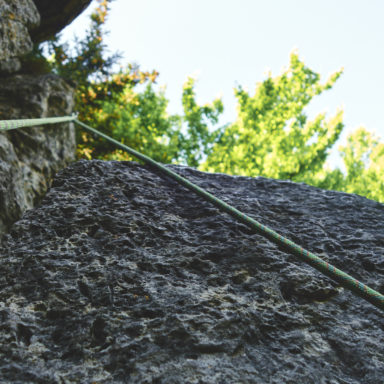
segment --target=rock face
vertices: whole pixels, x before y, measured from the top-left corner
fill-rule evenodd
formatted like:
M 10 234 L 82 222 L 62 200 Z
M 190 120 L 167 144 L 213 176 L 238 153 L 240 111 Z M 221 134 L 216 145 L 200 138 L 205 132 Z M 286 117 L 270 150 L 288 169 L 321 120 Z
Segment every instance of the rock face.
M 32 35 L 33 41 L 38 42 L 46 40 L 53 36 L 69 24 L 82 12 L 88 7 L 92 0 L 33 0 L 41 16 L 41 21 L 40 26 L 32 31 Z
M 33 207 L 46 192 L 51 182 L 53 175 L 74 159 L 75 149 L 75 139 L 74 128 L 72 124 L 59 124 L 54 126 L 34 127 L 0 133 L 0 233 L 6 232 L 14 221 L 18 219 L 24 211 Z M 0 88 L 0 119 L 32 118 L 50 116 L 61 116 L 71 114 L 73 107 L 73 89 L 66 84 L 63 80 L 53 75 L 37 76 L 20 75 L 8 77 L 2 80 Z
M 73 109 L 73 89 L 61 79 L 52 75 L 23 75 L 17 72 L 27 72 L 22 68 L 23 57 L 33 49 L 33 42 L 39 42 L 54 35 L 72 21 L 92 0 L 83 0 L 47 1 L 41 0 L 0 0 L 0 120 L 54 116 L 61 116 L 71 114 Z M 0 234 L 8 230 L 12 223 L 19 218 L 24 211 L 31 208 L 45 193 L 55 172 L 67 165 L 75 157 L 75 143 L 74 128 L 66 124 L 52 128 L 33 128 L 0 133 Z
M 0 0 L 0 74 L 7 74 L 15 72 L 20 69 L 20 57 L 28 53 L 32 50 L 32 41 L 36 43 L 46 40 L 62 30 L 66 26 L 84 10 L 91 2 L 90 0 Z
M 20 69 L 20 62 L 19 57 L 26 54 L 32 50 L 32 41 L 29 34 L 29 30 L 37 27 L 40 22 L 40 16 L 33 1 L 31 0 L 0 0 L 0 73 L 10 73 L 15 72 Z
M 82 161 L 74 164 L 59 173 L 40 206 L 27 212 L 3 238 L 0 254 L 0 382 L 5 383 L 269 383 L 379 384 L 384 380 L 384 332 L 383 313 L 277 247 L 170 179 L 162 177 L 145 166 L 130 162 Z M 326 259 L 379 291 L 384 293 L 384 206 L 356 195 L 321 190 L 301 184 L 273 180 L 202 173 L 186 167 L 172 166 L 177 172 L 246 213 Z

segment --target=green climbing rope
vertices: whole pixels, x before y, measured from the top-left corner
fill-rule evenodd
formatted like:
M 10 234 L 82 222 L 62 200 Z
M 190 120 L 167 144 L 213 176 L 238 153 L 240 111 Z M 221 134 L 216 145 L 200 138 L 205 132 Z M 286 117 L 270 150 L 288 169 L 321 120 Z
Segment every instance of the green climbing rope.
M 351 276 L 323 260 L 314 254 L 303 248 L 264 225 L 246 215 L 240 211 L 212 195 L 171 170 L 150 158 L 117 141 L 89 126 L 75 119 L 75 123 L 95 134 L 104 138 L 130 154 L 161 171 L 204 198 L 232 216 L 236 218 L 280 246 L 282 246 L 305 262 L 337 282 L 342 286 L 352 291 L 378 308 L 384 311 L 384 296 Z
M 38 126 L 42 125 L 51 124 L 61 123 L 73 121 L 77 118 L 77 115 L 73 115 L 71 116 L 57 117 L 53 117 L 33 119 L 8 120 L 0 120 L 0 131 L 3 131 L 16 129 L 26 127 Z
M 338 282 L 341 286 L 350 290 L 372 304 L 376 307 L 384 311 L 384 295 L 378 292 L 357 280 L 351 276 L 323 260 L 316 255 L 303 248 L 264 225 L 253 219 L 209 193 L 189 181 L 161 164 L 91 127 L 77 120 L 75 116 L 65 116 L 67 117 L 22 120 L 0 121 L 0 130 L 16 129 L 22 127 L 73 121 L 80 126 L 89 131 L 105 139 L 139 159 L 161 171 L 189 189 L 211 202 L 220 209 L 244 223 L 279 246 L 282 246 L 290 252 L 325 275 Z

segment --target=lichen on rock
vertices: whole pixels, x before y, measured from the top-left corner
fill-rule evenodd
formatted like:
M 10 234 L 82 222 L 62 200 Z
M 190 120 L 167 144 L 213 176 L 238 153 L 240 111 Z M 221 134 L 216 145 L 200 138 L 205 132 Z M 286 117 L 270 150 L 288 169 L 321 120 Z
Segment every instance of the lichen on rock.
M 40 15 L 37 10 L 33 0 L 14 0 L 8 1 L 4 0 L 0 0 L 0 73 L 11 73 L 20 69 L 20 64 L 19 57 L 31 51 L 32 49 L 32 41 L 28 30 L 38 26 L 40 22 Z
M 67 25 L 89 4 L 90 0 L 75 1 L 71 0 L 58 1 L 28 0 L 0 0 L 0 120 L 69 115 L 73 112 L 74 100 L 74 89 L 57 76 L 45 73 L 46 69 L 38 65 L 36 71 L 36 62 L 28 60 L 34 44 L 52 36 Z M 14 221 L 18 219 L 25 210 L 33 207 L 44 195 L 54 174 L 73 160 L 75 153 L 75 138 L 73 125 L 63 124 L 52 128 L 32 128 L 0 133 L 0 234 L 8 230 Z
M 0 134 L 0 233 L 6 232 L 25 210 L 30 209 L 37 203 L 46 192 L 55 173 L 74 160 L 75 146 L 74 128 L 72 124 L 58 124 L 60 125 L 20 129 Z M 73 107 L 73 90 L 65 81 L 54 75 L 37 76 L 17 75 L 3 79 L 0 86 L 0 119 L 35 118 L 41 116 L 58 116 L 71 114 Z
M 320 383 L 379 384 L 384 376 L 384 332 L 381 312 L 321 274 L 176 183 L 145 166 L 130 162 L 80 161 L 60 172 L 39 207 L 27 212 L 4 238 L 0 255 L 0 314 L 2 321 L 0 332 L 0 376 L 3 382 L 23 382 L 174 383 Z M 383 293 L 384 205 L 359 196 L 323 190 L 305 185 L 284 181 L 203 173 L 187 167 L 170 166 L 173 170 L 259 221 L 288 237 Z

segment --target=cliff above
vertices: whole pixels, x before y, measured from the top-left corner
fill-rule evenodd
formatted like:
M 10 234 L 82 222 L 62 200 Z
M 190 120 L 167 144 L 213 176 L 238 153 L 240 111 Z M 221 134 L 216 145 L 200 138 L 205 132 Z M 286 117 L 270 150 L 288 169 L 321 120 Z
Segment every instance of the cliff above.
M 34 42 L 45 41 L 59 32 L 68 25 L 80 14 L 88 7 L 92 0 L 33 0 L 39 13 L 41 16 L 41 21 L 38 27 L 31 31 L 32 38 Z
M 0 75 L 13 73 L 18 71 L 21 65 L 20 58 L 31 51 L 34 43 L 44 41 L 52 37 L 66 26 L 84 10 L 91 2 L 91 0 L 0 0 Z
M 66 26 L 89 4 L 92 0 L 0 0 L 0 120 L 70 115 L 73 111 L 74 103 L 74 89 L 63 80 L 53 74 L 41 73 L 26 73 L 21 63 L 33 48 L 33 44 L 49 38 Z M 73 124 L 61 124 L 51 128 L 30 128 L 0 133 L 0 234 L 6 232 L 25 210 L 32 208 L 46 192 L 55 173 L 74 160 L 76 146 Z
M 131 162 L 80 161 L 59 172 L 39 207 L 26 212 L 3 239 L 0 254 L 0 376 L 3 383 L 71 383 L 86 382 L 109 383 L 317 383 L 380 384 L 384 376 L 384 338 L 383 313 L 301 262 L 174 182 L 144 166 Z M 324 258 L 384 294 L 384 206 L 359 196 L 322 190 L 302 184 L 274 180 L 202 173 L 187 167 L 170 166 L 177 172 L 251 216 Z

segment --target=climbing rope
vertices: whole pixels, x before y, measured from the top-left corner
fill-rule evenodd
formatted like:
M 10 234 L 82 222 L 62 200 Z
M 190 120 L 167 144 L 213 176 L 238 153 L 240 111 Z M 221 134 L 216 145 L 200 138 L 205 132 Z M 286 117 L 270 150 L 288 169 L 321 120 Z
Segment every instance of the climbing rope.
M 177 181 L 186 187 L 212 203 L 220 209 L 234 217 L 248 226 L 260 234 L 266 237 L 279 246 L 283 247 L 293 254 L 325 275 L 338 282 L 341 286 L 350 290 L 354 293 L 372 304 L 376 307 L 384 311 L 384 295 L 367 286 L 346 273 L 323 260 L 319 257 L 279 234 L 273 230 L 255 220 L 189 181 L 161 164 L 95 129 L 81 122 L 73 116 L 69 117 L 55 118 L 56 121 L 44 122 L 50 119 L 32 119 L 28 122 L 25 120 L 16 120 L 23 123 L 22 127 L 29 126 L 47 124 L 69 121 L 73 121 L 78 125 L 91 132 L 103 138 L 132 155 L 159 170 Z M 14 128 L 3 128 L 4 126 L 9 127 L 12 121 L 8 121 L 8 125 L 3 125 L 4 121 L 0 121 L 0 131 Z
M 41 118 L 35 119 L 31 119 L 9 120 L 0 120 L 0 131 L 12 130 L 25 127 L 29 127 L 50 124 L 54 124 L 68 122 L 73 121 L 78 117 L 75 114 L 71 116 L 57 117 Z

